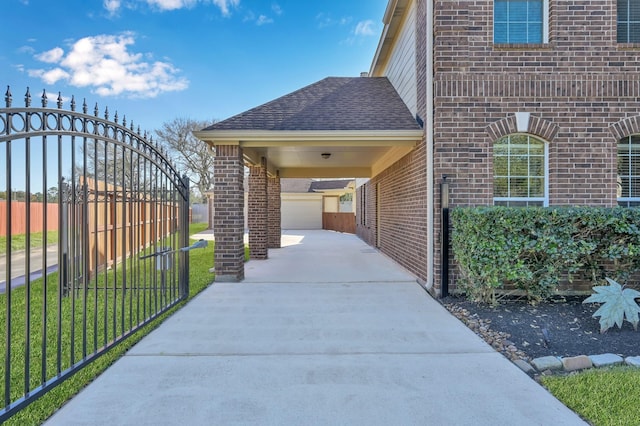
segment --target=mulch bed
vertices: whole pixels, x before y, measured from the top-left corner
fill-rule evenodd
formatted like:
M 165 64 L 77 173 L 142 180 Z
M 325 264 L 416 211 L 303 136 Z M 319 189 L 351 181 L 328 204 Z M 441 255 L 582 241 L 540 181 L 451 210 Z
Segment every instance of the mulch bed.
M 632 325 L 625 320 L 621 329 L 615 326 L 602 335 L 600 331 L 599 318 L 591 317 L 600 305 L 580 303 L 587 297 L 578 297 L 564 298 L 532 305 L 521 301 L 504 301 L 496 307 L 468 301 L 462 298 L 450 296 L 441 300 L 442 304 L 451 312 L 495 348 L 513 360 L 520 358 L 529 360 L 545 356 L 556 356 L 565 357 L 611 353 L 623 356 L 640 356 L 640 331 L 635 331 Z

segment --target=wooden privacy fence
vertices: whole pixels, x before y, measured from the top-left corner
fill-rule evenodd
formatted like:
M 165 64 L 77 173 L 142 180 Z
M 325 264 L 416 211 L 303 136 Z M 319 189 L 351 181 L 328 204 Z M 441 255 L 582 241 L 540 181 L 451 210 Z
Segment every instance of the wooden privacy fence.
M 11 229 L 10 231 L 12 235 L 22 234 L 26 234 L 28 229 L 32 233 L 45 231 L 44 214 L 46 208 L 47 219 L 46 228 L 47 231 L 56 231 L 58 228 L 58 203 L 29 202 L 19 201 L 11 201 Z M 0 224 L 7 224 L 7 204 L 6 200 L 0 200 Z M 0 236 L 7 236 L 7 228 L 4 226 L 0 226 Z M 30 225 L 28 228 L 26 210 L 30 209 Z
M 171 201 L 170 195 L 165 196 L 165 201 L 152 198 L 143 191 L 124 191 L 119 187 L 89 178 L 86 179 L 88 197 L 87 201 L 88 223 L 90 231 L 88 238 L 89 248 L 89 275 L 93 276 L 100 268 L 111 267 L 114 262 L 120 262 L 142 251 L 156 242 L 176 232 L 180 218 L 179 204 Z M 82 218 L 82 209 L 76 212 L 78 218 Z
M 323 229 L 355 234 L 356 230 L 355 213 L 331 213 L 323 212 Z

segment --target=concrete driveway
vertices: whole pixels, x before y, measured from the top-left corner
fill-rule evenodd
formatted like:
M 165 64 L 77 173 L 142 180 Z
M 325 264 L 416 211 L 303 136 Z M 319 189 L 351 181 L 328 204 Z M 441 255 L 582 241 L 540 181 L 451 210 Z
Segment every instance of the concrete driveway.
M 283 236 L 284 248 L 269 251 L 270 259 L 246 264 L 246 280 L 239 284 L 213 284 L 131 350 L 48 421 L 48 425 L 233 425 L 237 424 L 292 425 L 582 425 L 580 418 L 460 323 L 426 293 L 409 273 L 352 235 L 321 231 L 290 232 Z

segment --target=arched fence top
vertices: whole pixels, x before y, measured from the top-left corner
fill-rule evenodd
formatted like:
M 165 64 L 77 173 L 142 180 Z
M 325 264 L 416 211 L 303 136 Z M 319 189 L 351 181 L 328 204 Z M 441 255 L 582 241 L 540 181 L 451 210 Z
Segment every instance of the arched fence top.
M 0 236 L 6 239 L 5 251 L 0 253 L 0 306 L 4 313 L 0 325 L 4 331 L 4 342 L 0 354 L 0 423 L 121 342 L 144 325 L 155 320 L 189 295 L 188 251 L 183 249 L 189 246 L 189 178 L 181 175 L 163 147 L 131 120 L 96 105 L 90 108 L 85 99 L 78 105 L 74 96 L 66 101 L 60 92 L 52 99 L 44 90 L 38 99 L 26 88 L 23 106 L 16 106 L 11 89 L 7 87 L 3 106 L 0 110 Z M 22 261 L 15 254 L 18 249 L 30 252 Z M 24 247 L 13 246 L 23 240 Z
M 116 144 L 139 154 L 150 160 L 168 176 L 176 186 L 181 187 L 180 181 L 183 177 L 169 158 L 165 149 L 157 143 L 147 131 L 141 132 L 140 126 L 136 126 L 133 120 L 128 121 L 125 115 L 120 122 L 117 110 L 111 120 L 109 110 L 106 106 L 103 113 L 100 117 L 100 108 L 96 102 L 91 115 L 85 98 L 83 99 L 82 111 L 76 111 L 76 101 L 73 95 L 70 102 L 70 110 L 63 109 L 63 97 L 59 91 L 55 108 L 48 108 L 49 97 L 44 89 L 41 98 L 41 107 L 32 107 L 30 90 L 28 87 L 24 97 L 25 107 L 12 107 L 13 99 L 10 87 L 8 85 L 5 95 L 5 108 L 0 108 L 0 143 L 30 137 L 59 136 L 69 136 L 87 138 Z M 187 197 L 189 188 L 182 195 Z

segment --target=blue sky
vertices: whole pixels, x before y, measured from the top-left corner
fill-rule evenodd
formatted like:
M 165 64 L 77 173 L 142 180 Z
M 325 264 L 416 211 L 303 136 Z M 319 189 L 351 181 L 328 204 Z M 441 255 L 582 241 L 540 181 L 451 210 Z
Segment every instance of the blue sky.
M 52 95 L 62 92 L 67 109 L 71 95 L 75 95 L 77 101 L 85 97 L 91 108 L 97 102 L 102 112 L 107 105 L 112 115 L 116 111 L 149 131 L 160 128 L 162 123 L 180 117 L 202 120 L 221 120 L 271 100 L 328 76 L 356 76 L 369 69 L 383 26 L 381 21 L 388 0 L 327 0 L 317 1 L 283 0 L 272 1 L 244 0 L 4 0 L 0 36 L 0 85 L 11 85 L 15 106 L 22 106 L 24 93 L 28 85 L 34 98 L 45 89 Z

